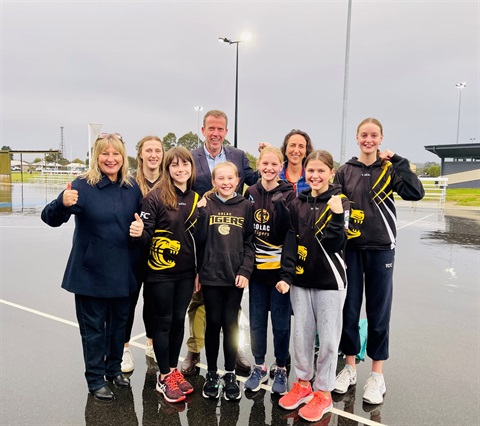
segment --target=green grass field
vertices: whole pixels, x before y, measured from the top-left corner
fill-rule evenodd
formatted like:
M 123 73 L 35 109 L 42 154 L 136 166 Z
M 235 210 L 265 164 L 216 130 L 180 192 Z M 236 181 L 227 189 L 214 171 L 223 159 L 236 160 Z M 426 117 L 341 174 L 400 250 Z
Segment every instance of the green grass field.
M 447 203 L 456 205 L 461 206 L 480 207 L 480 189 L 447 188 L 447 198 L 446 196 Z M 23 183 L 31 183 L 35 181 L 35 179 L 42 175 L 40 172 L 33 172 L 32 174 L 28 173 L 23 173 Z M 21 183 L 21 172 L 12 172 L 12 183 Z M 63 174 L 60 178 L 62 182 L 66 180 L 67 176 Z M 72 175 L 70 177 L 72 181 L 76 176 Z
M 454 205 L 461 206 L 480 207 L 480 189 L 447 188 L 446 199 L 447 203 L 454 203 Z

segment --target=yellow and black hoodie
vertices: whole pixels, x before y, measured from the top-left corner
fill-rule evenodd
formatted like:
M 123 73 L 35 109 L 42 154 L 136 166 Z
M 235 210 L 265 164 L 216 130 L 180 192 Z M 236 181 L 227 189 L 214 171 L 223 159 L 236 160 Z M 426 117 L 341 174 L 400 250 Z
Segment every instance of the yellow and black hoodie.
M 408 160 L 396 154 L 388 161 L 383 162 L 379 159 L 371 165 L 367 166 L 354 157 L 338 169 L 333 181 L 341 185 L 343 193 L 347 196 L 351 203 L 350 223 L 348 233 L 348 248 L 359 250 L 389 250 L 395 248 L 397 225 L 396 211 L 393 192 L 397 193 L 403 200 L 418 201 L 424 197 L 424 189 L 422 183 L 411 169 Z
M 290 227 L 290 219 L 288 206 L 295 197 L 295 193 L 292 185 L 283 181 L 278 181 L 278 186 L 268 191 L 263 186 L 260 180 L 254 185 L 250 186 L 245 193 L 245 198 L 251 202 L 253 209 L 253 223 L 255 236 L 254 240 L 255 250 L 255 263 L 251 281 L 273 286 L 279 281 L 280 264 L 282 248 L 285 238 L 287 232 Z
M 197 259 L 198 271 L 201 285 L 220 286 L 234 286 L 236 276 L 241 275 L 250 280 L 254 262 L 253 229 L 253 217 L 251 204 L 241 195 L 236 195 L 231 199 L 224 201 L 214 194 L 209 194 L 206 207 L 198 209 L 198 219 L 195 231 L 195 238 L 197 249 Z
M 145 244 L 149 244 L 148 261 L 148 274 L 147 281 L 156 282 L 194 277 L 196 273 L 195 258 L 195 244 L 193 235 L 198 213 L 196 205 L 199 198 L 198 194 L 191 190 L 182 191 L 175 187 L 178 203 L 178 210 L 167 209 L 159 197 L 160 189 L 158 188 L 151 191 L 144 198 L 142 204 L 141 218 L 144 223 L 144 230 L 142 238 Z
M 311 189 L 303 191 L 298 196 L 290 205 L 290 210 L 292 226 L 288 232 L 283 246 L 281 279 L 292 285 L 323 290 L 343 290 L 346 286 L 346 271 L 344 259 L 344 251 L 347 240 L 347 228 L 350 206 L 349 200 L 342 193 L 339 185 L 329 184 L 327 191 L 313 198 L 311 194 Z M 333 195 L 341 195 L 344 212 L 339 214 L 333 213 L 327 203 Z

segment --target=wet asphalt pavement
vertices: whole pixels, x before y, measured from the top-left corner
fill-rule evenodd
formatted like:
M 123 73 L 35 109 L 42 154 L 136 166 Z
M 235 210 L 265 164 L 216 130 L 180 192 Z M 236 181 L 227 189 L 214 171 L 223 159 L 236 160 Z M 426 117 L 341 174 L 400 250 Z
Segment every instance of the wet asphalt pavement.
M 224 425 L 273 425 L 310 424 L 300 420 L 296 411 L 288 412 L 278 407 L 275 397 L 266 388 L 255 394 L 247 394 L 238 402 L 204 400 L 200 392 L 206 371 L 202 368 L 190 379 L 196 390 L 183 404 L 167 404 L 155 391 L 156 365 L 145 357 L 140 301 L 133 332 L 134 340 L 132 345 L 136 368 L 131 376 L 132 390 L 114 389 L 117 399 L 110 405 L 96 401 L 88 394 L 84 374 L 80 336 L 76 324 L 73 295 L 59 288 L 71 245 L 73 220 L 59 228 L 50 228 L 39 219 L 44 205 L 57 196 L 62 187 L 54 188 L 20 184 L 12 186 L 0 186 L 0 424 L 7 425 L 181 425 L 197 426 Z M 480 210 L 442 209 L 435 204 L 398 202 L 398 229 L 390 351 L 391 357 L 384 365 L 387 393 L 381 407 L 362 404 L 362 387 L 369 375 L 368 361 L 358 364 L 358 383 L 342 398 L 335 397 L 334 410 L 314 425 L 371 425 L 379 423 L 393 425 L 479 425 L 480 417 Z M 248 316 L 247 292 L 242 303 Z M 270 353 L 266 363 L 273 361 Z M 295 380 L 292 371 L 288 379 Z

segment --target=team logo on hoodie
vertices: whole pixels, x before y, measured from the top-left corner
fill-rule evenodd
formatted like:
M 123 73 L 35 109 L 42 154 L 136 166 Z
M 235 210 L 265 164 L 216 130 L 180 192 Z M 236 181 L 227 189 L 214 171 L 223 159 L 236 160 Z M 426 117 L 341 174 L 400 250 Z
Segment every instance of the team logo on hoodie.
M 171 232 L 159 230 L 156 230 L 152 239 L 148 262 L 149 267 L 154 270 L 162 270 L 172 268 L 176 265 L 175 261 L 171 259 L 166 259 L 165 256 L 178 255 L 181 246 L 179 241 L 170 239 L 164 236 L 166 234 L 171 234 Z
M 218 228 L 218 232 L 222 235 L 228 235 L 230 232 L 230 227 L 231 226 L 223 224 L 225 225 L 220 225 Z
M 269 222 L 268 221 L 270 217 L 270 216 L 268 211 L 264 209 L 257 209 L 254 214 L 254 218 L 256 222 L 261 223 Z

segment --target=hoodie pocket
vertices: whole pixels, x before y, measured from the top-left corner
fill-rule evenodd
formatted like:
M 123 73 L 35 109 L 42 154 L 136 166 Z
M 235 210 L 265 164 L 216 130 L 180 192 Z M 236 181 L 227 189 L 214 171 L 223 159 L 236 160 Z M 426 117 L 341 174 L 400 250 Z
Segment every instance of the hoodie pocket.
M 238 253 L 215 253 L 213 254 L 209 254 L 208 260 L 203 269 L 203 278 L 210 281 L 219 281 L 231 283 L 234 283 L 238 271 L 241 265 L 241 255 Z

